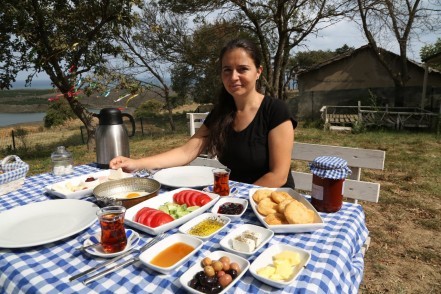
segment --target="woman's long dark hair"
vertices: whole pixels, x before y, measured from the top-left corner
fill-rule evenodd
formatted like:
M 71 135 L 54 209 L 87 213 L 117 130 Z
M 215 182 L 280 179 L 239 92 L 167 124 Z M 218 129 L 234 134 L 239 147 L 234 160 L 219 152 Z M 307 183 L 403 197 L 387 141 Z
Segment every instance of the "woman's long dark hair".
M 216 155 L 220 155 L 224 146 L 229 132 L 233 123 L 237 109 L 232 95 L 228 93 L 223 84 L 218 95 L 218 100 L 212 111 L 212 123 L 210 126 L 210 131 L 207 140 L 207 146 L 209 153 Z M 244 49 L 254 62 L 256 68 L 260 68 L 262 59 L 260 49 L 251 41 L 244 39 L 235 39 L 228 42 L 221 50 L 219 58 L 219 73 L 222 74 L 222 59 L 226 52 L 238 48 Z

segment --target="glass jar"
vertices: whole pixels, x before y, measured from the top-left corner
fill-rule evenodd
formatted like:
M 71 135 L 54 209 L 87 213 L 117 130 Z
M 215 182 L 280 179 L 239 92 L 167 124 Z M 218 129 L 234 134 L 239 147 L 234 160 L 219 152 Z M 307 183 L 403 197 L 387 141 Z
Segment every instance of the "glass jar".
M 58 146 L 55 151 L 51 154 L 52 165 L 53 167 L 53 174 L 57 176 L 60 176 L 69 174 L 73 172 L 73 162 L 72 153 L 66 150 L 64 146 Z
M 330 213 L 339 211 L 341 209 L 343 202 L 344 179 L 352 172 L 347 166 L 347 161 L 341 158 L 330 156 L 321 156 L 314 159 L 314 161 L 310 164 L 310 168 L 313 175 L 311 197 L 311 204 L 315 207 L 317 211 Z

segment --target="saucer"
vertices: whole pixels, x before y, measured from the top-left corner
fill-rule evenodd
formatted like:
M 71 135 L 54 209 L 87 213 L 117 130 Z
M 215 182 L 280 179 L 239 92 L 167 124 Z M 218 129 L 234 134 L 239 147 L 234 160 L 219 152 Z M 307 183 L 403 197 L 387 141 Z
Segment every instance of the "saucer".
M 213 191 L 213 186 L 208 186 L 204 188 L 203 189 L 202 191 L 211 193 L 215 193 Z M 229 196 L 234 195 L 238 192 L 236 187 L 232 187 L 230 188 L 230 192 Z
M 127 240 L 127 244 L 124 250 L 118 252 L 112 253 L 105 253 L 101 245 L 91 247 L 84 249 L 84 251 L 91 255 L 101 257 L 108 258 L 117 256 L 122 254 L 129 250 L 138 244 L 140 238 L 138 233 L 130 229 L 127 229 L 126 232 Z M 93 236 L 88 237 L 84 242 L 82 246 L 86 246 L 98 243 L 100 242 L 101 234 L 102 233 L 98 233 Z

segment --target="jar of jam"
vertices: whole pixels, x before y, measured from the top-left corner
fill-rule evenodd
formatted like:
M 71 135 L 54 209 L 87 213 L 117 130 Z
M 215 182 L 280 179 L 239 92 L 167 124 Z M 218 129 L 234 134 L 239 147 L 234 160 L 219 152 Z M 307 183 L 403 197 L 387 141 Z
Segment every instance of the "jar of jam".
M 315 207 L 317 211 L 330 213 L 339 211 L 341 209 L 343 202 L 343 191 L 345 178 L 352 172 L 347 166 L 347 161 L 339 157 L 327 156 L 321 156 L 316 158 L 315 158 L 313 162 L 309 164 L 313 177 L 311 197 L 311 204 Z

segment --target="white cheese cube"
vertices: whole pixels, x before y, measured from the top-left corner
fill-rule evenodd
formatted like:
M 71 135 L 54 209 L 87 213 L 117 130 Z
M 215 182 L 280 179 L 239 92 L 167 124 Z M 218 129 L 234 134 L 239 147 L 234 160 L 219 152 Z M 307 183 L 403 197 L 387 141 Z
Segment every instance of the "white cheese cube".
M 255 247 L 255 242 L 252 240 L 247 238 L 243 238 L 242 235 L 240 235 L 233 239 L 232 248 L 238 251 L 245 252 L 250 252 L 254 251 Z

